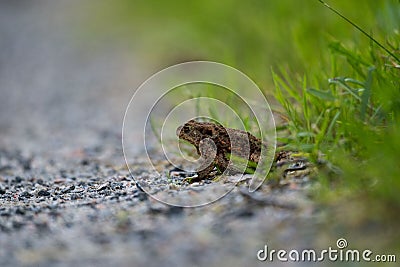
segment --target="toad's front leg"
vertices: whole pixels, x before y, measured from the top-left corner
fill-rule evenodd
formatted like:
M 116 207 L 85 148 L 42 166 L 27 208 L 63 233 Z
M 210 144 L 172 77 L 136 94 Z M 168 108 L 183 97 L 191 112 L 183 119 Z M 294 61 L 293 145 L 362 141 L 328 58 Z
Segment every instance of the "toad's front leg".
M 199 162 L 200 166 L 195 170 L 197 171 L 199 180 L 201 180 L 209 177 L 215 166 L 218 162 L 217 157 L 217 148 L 213 140 L 209 138 L 205 139 L 201 140 L 199 144 L 199 149 L 200 155 Z

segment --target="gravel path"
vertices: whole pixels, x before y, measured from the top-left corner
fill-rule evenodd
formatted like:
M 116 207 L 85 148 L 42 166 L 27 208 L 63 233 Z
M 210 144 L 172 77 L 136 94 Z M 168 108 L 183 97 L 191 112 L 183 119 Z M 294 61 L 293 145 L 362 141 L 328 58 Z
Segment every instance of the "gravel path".
M 217 202 L 201 208 L 183 208 L 167 206 L 149 197 L 138 188 L 126 169 L 121 148 L 120 129 L 124 110 L 131 93 L 127 88 L 134 88 L 142 77 L 133 64 L 134 60 L 129 52 L 109 42 L 75 43 L 71 29 L 74 13 L 81 1 L 0 1 L 0 247 L 0 266 L 254 266 L 267 264 L 257 261 L 256 254 L 267 243 L 278 248 L 308 247 L 313 245 L 317 213 L 305 193 L 310 184 L 304 179 L 289 178 L 280 185 L 266 184 L 254 195 L 247 195 L 247 180 L 235 186 L 229 180 L 225 181 L 187 185 L 180 190 L 164 188 L 155 194 L 172 195 L 183 200 L 196 197 L 204 199 L 211 198 L 228 187 L 234 187 L 231 193 Z M 151 176 L 152 172 L 140 168 L 140 162 L 146 159 L 139 154 L 133 165 L 135 175 L 142 177 Z
M 274 189 L 270 186 L 264 186 L 261 191 L 251 197 L 246 194 L 247 188 L 244 184 L 236 186 L 232 192 L 217 202 L 202 208 L 184 208 L 168 206 L 154 200 L 138 189 L 126 171 L 120 170 L 105 160 L 97 160 L 103 153 L 116 156 L 120 153 L 119 149 L 96 148 L 79 151 L 60 161 L 41 156 L 25 157 L 16 152 L 2 151 L 0 155 L 2 164 L 0 198 L 0 266 L 26 266 L 109 266 L 113 264 L 121 266 L 233 266 L 256 265 L 256 252 L 267 242 L 290 246 L 301 245 L 308 234 L 302 231 L 298 231 L 298 227 L 310 225 L 309 219 L 312 211 L 308 202 L 304 200 L 301 183 L 292 182 L 286 189 Z M 220 183 L 191 185 L 180 191 L 176 191 L 176 196 L 184 200 L 193 196 L 212 197 L 230 183 Z M 144 171 L 140 171 L 142 176 L 148 174 Z M 113 141 L 105 139 L 109 144 Z

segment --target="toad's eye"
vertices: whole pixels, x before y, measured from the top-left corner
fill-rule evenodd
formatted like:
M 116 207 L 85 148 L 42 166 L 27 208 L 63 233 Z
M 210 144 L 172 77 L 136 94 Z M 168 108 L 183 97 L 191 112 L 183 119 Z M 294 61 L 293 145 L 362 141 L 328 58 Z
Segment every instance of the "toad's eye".
M 183 129 L 184 133 L 189 133 L 190 131 L 190 127 L 186 126 L 184 126 Z

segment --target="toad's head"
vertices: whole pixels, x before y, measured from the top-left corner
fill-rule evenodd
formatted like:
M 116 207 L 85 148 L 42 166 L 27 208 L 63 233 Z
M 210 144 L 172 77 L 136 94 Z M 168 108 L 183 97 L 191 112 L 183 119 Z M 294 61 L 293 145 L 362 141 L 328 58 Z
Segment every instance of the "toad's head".
M 178 127 L 176 133 L 179 138 L 187 141 L 197 147 L 199 146 L 200 141 L 206 138 L 211 138 L 215 135 L 215 131 L 214 129 L 216 125 L 212 123 L 204 122 L 198 122 L 194 120 L 190 120 L 183 125 Z

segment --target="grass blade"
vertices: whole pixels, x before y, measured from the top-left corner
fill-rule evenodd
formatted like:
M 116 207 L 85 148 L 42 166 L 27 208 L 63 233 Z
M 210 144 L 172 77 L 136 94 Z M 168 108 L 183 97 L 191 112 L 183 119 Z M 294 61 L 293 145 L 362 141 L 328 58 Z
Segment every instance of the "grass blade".
M 360 112 L 361 116 L 361 120 L 364 121 L 365 119 L 367 109 L 370 97 L 371 97 L 372 78 L 372 73 L 375 69 L 374 67 L 370 67 L 368 71 L 367 79 L 365 83 L 365 89 L 362 95 L 361 100 L 361 108 Z
M 342 112 L 338 111 L 333 118 L 327 130 L 326 135 L 328 138 L 332 133 L 332 131 L 335 124 L 340 115 L 340 113 Z
M 343 15 L 341 13 L 330 6 L 322 0 L 318 0 L 319 2 L 336 14 L 349 23 L 358 30 L 362 33 L 377 45 L 385 51 L 391 56 L 398 62 L 400 63 L 400 59 L 384 46 L 375 39 L 369 34 L 356 24 Z
M 306 92 L 322 100 L 329 101 L 334 101 L 335 99 L 335 98 L 331 93 L 330 91 L 323 91 L 312 88 L 308 88 Z

